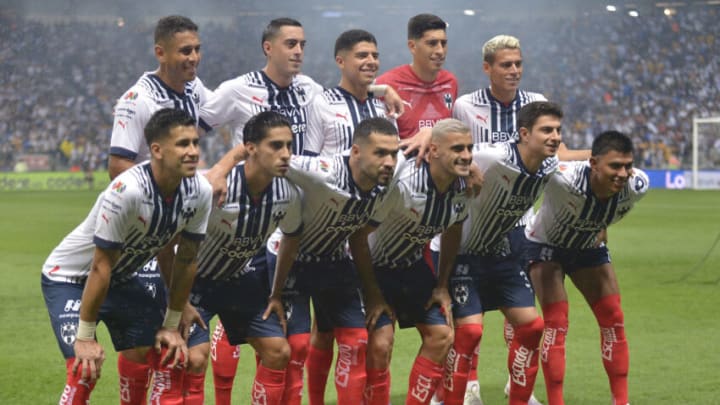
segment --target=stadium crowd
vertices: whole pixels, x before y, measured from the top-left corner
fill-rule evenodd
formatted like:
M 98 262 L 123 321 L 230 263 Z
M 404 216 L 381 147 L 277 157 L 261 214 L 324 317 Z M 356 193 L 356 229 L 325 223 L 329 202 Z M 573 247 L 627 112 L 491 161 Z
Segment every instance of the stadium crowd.
M 487 84 L 481 72 L 480 45 L 488 38 L 500 32 L 520 37 L 526 66 L 524 88 L 540 92 L 563 106 L 567 115 L 563 138 L 570 147 L 587 148 L 595 135 L 610 127 L 631 134 L 639 152 L 638 166 L 649 168 L 689 166 L 693 116 L 715 115 L 720 104 L 720 61 L 711 55 L 720 55 L 718 6 L 681 7 L 675 15 L 667 16 L 660 11 L 634 18 L 622 13 L 592 13 L 570 19 L 549 20 L 544 26 L 490 18 L 461 16 L 448 19 L 450 46 L 447 67 L 459 77 L 461 95 Z M 148 22 L 73 21 L 49 22 L 7 14 L 0 16 L 0 116 L 0 170 L 12 170 L 19 156 L 29 153 L 49 153 L 57 166 L 102 166 L 106 160 L 115 98 L 133 83 L 138 72 L 154 69 L 151 36 L 153 18 Z M 259 47 L 260 31 L 270 17 L 242 16 L 233 23 L 203 22 L 200 29 L 204 53 L 199 76 L 211 90 L 224 80 L 260 67 L 264 58 Z M 303 69 L 324 86 L 337 84 L 337 71 L 331 57 L 332 38 L 345 29 L 359 25 L 352 16 L 328 20 L 316 15 L 301 15 L 309 42 Z M 381 71 L 408 62 L 402 25 L 390 23 L 404 16 L 381 15 L 366 20 L 365 28 L 378 36 L 382 62 Z M 205 161 L 211 164 L 229 144 L 229 136 L 222 132 L 204 139 Z M 397 25 L 397 33 L 388 29 Z

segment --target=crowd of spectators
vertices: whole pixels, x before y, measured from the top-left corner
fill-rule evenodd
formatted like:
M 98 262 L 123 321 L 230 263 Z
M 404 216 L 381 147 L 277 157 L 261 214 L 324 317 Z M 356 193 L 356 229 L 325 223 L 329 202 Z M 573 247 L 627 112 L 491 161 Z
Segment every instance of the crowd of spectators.
M 689 167 L 693 116 L 720 116 L 720 24 L 720 7 L 695 6 L 682 8 L 675 15 L 667 16 L 660 11 L 634 18 L 621 13 L 591 13 L 571 18 L 558 18 L 545 21 L 507 21 L 489 16 L 448 16 L 450 48 L 446 67 L 458 76 L 461 95 L 488 84 L 481 66 L 481 45 L 487 39 L 502 32 L 520 37 L 526 66 L 522 87 L 543 94 L 562 105 L 566 112 L 563 139 L 572 147 L 587 147 L 596 133 L 611 128 L 631 134 L 638 148 L 638 165 L 648 168 Z M 0 170 L 12 170 L 24 154 L 49 154 L 54 167 L 100 167 L 106 161 L 115 100 L 145 72 L 157 67 L 152 51 L 153 21 L 131 21 L 62 19 L 52 22 L 9 14 L 0 16 Z M 329 19 L 309 14 L 294 16 L 305 24 L 308 46 L 303 71 L 325 86 L 334 86 L 340 78 L 331 53 L 336 35 L 348 28 L 365 28 L 377 35 L 383 70 L 410 61 L 404 28 L 408 16 L 377 15 L 372 18 L 345 17 Z M 260 34 L 267 21 L 275 16 L 241 16 L 229 23 L 192 17 L 199 22 L 204 54 L 199 75 L 208 88 L 214 89 L 220 82 L 263 66 L 264 60 L 260 47 Z M 221 132 L 203 138 L 204 158 L 209 165 L 229 146 L 227 133 Z M 717 157 L 715 138 L 707 138 L 703 153 Z

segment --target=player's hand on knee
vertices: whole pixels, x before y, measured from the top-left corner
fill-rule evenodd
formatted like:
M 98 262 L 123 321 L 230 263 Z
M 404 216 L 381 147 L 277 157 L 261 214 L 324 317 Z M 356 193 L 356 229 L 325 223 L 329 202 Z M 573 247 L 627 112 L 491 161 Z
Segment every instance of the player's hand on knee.
M 369 294 L 366 298 L 366 326 L 368 330 L 373 331 L 377 322 L 384 312 L 394 323 L 394 314 L 392 308 L 387 303 L 381 293 Z
M 188 302 L 183 310 L 180 324 L 178 328 L 181 332 L 181 336 L 187 341 L 193 324 L 196 324 L 204 330 L 208 330 L 207 326 L 202 317 L 195 307 Z
M 281 324 L 284 334 L 287 334 L 287 321 L 285 317 L 285 309 L 280 296 L 271 295 L 268 300 L 268 305 L 266 309 L 263 314 L 262 319 L 267 320 L 271 313 L 275 313 L 279 320 Z
M 74 346 L 75 356 L 75 360 L 72 371 L 75 375 L 80 367 L 82 379 L 91 383 L 100 378 L 102 365 L 105 359 L 105 354 L 103 349 L 97 341 L 93 340 L 88 340 L 76 339 Z
M 442 314 L 445 316 L 446 322 L 453 329 L 453 324 L 451 304 L 451 299 L 447 288 L 443 287 L 437 287 L 433 289 L 432 295 L 426 304 L 425 309 L 427 310 L 434 305 L 438 305 L 439 308 Z
M 168 367 L 173 368 L 177 366 L 185 366 L 188 355 L 188 350 L 186 342 L 181 335 L 179 330 L 173 329 L 161 328 L 156 334 L 155 343 L 154 348 L 159 355 L 162 351 L 162 347 L 166 347 L 167 351 L 160 361 L 160 366 L 168 365 Z

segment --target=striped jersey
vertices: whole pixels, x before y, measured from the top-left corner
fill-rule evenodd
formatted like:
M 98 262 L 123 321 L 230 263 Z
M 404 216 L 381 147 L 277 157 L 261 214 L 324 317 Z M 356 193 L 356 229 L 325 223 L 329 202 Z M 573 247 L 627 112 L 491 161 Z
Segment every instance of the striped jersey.
M 302 227 L 300 193 L 295 186 L 286 179 L 281 177 L 274 178 L 270 185 L 259 198 L 255 199 L 249 194 L 245 171 L 245 162 L 235 166 L 227 176 L 227 186 L 228 190 L 226 202 L 221 208 L 213 208 L 209 220 L 206 239 L 201 246 L 199 253 L 198 277 L 216 279 L 228 279 L 238 277 L 246 272 L 246 266 L 250 259 L 258 253 L 274 230 L 279 227 L 283 233 L 291 235 L 299 233 Z
M 176 235 L 180 233 L 187 239 L 202 240 L 205 234 L 211 207 L 212 189 L 207 180 L 199 174 L 183 179 L 172 199 L 166 200 L 161 194 L 152 174 L 150 163 L 146 162 L 128 169 L 113 180 L 106 190 L 101 193 L 87 218 L 65 238 L 52 252 L 43 265 L 43 274 L 52 280 L 78 283 L 84 281 L 90 270 L 95 247 L 121 251 L 119 259 L 112 269 L 112 280 L 123 280 L 132 276 L 148 262 L 163 247 Z
M 516 143 L 505 142 L 494 144 L 479 144 L 474 147 L 473 159 L 484 176 L 484 182 L 479 195 L 469 201 L 469 218 L 463 225 L 463 234 L 460 252 L 465 254 L 503 256 L 509 254 L 509 244 L 506 234 L 515 227 L 519 219 L 534 205 L 552 174 L 557 170 L 558 162 L 557 157 L 551 157 L 544 160 L 539 170 L 534 175 L 528 172 L 522 162 Z
M 243 128 L 249 119 L 260 112 L 269 110 L 278 112 L 289 120 L 293 134 L 293 154 L 302 154 L 306 150 L 304 145 L 307 127 L 307 108 L 314 97 L 322 92 L 322 87 L 307 76 L 300 74 L 295 76 L 290 86 L 283 88 L 274 83 L 263 71 L 254 71 L 224 82 L 213 92 L 213 96 L 201 107 L 201 115 L 204 121 L 213 128 L 228 124 L 232 127 L 233 145 L 241 144 L 243 140 Z M 318 151 L 309 151 L 316 155 Z
M 648 176 L 640 169 L 633 169 L 633 174 L 620 192 L 604 202 L 598 199 L 590 188 L 591 169 L 587 161 L 576 162 L 562 162 L 557 173 L 551 177 L 546 187 L 543 202 L 533 222 L 527 226 L 525 232 L 528 239 L 535 242 L 569 249 L 584 249 L 592 247 L 596 242 L 596 237 L 599 231 L 620 220 L 627 214 L 637 201 L 645 195 L 649 186 Z
M 307 149 L 319 152 L 320 156 L 331 156 L 351 148 L 355 128 L 360 122 L 368 118 L 381 117 L 386 119 L 386 110 L 382 101 L 371 96 L 361 101 L 339 86 L 331 89 L 324 90 L 322 94 L 314 99 L 308 107 L 308 129 L 305 140 Z
M 397 122 L 400 138 L 404 139 L 415 135 L 421 128 L 434 126 L 437 121 L 451 117 L 452 106 L 457 98 L 458 84 L 456 77 L 450 72 L 444 69 L 439 72 L 437 78 L 432 82 L 424 82 L 414 73 L 410 65 L 406 64 L 387 71 L 376 79 L 377 84 L 387 84 L 393 87 L 402 99 L 406 102 L 405 111 L 401 116 L 397 118 Z
M 348 154 L 340 154 L 327 158 L 323 157 L 293 156 L 287 178 L 300 187 L 303 192 L 302 203 L 303 210 L 302 217 L 304 228 L 302 232 L 297 260 L 303 262 L 328 261 L 337 261 L 347 256 L 346 245 L 347 238 L 358 229 L 365 225 L 376 211 L 385 195 L 386 187 L 377 185 L 368 192 L 362 192 L 355 183 L 350 170 Z
M 184 93 L 180 94 L 169 87 L 153 72 L 146 72 L 140 78 L 117 102 L 114 108 L 114 119 L 110 145 L 110 154 L 119 156 L 139 163 L 150 158 L 149 151 L 144 135 L 144 129 L 153 114 L 160 109 L 169 108 L 184 110 L 198 122 L 199 106 L 205 102 L 211 93 L 198 78 L 186 83 Z
M 399 163 L 386 200 L 369 223 L 379 227 L 368 237 L 374 266 L 394 268 L 410 266 L 422 257 L 424 245 L 436 235 L 442 233 L 450 226 L 465 220 L 467 216 L 468 199 L 465 191 L 466 187 L 464 179 L 460 177 L 444 194 L 438 191 L 431 177 L 428 162 L 423 162 L 418 168 L 414 158 Z
M 491 143 L 513 141 L 517 141 L 519 137 L 517 122 L 520 109 L 525 105 L 535 101 L 546 101 L 545 97 L 538 93 L 518 91 L 515 98 L 510 104 L 506 105 L 492 96 L 490 88 L 483 88 L 462 96 L 455 102 L 452 113 L 453 117 L 460 120 L 470 127 L 474 143 Z

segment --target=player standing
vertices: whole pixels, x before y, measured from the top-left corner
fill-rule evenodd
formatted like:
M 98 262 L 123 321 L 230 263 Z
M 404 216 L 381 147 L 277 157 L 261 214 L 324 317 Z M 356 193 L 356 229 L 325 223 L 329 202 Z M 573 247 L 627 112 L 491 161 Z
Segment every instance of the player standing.
M 526 235 L 529 241 L 530 276 L 542 308 L 545 324 L 541 355 L 549 405 L 564 405 L 562 392 L 565 368 L 565 340 L 568 329 L 568 301 L 563 280 L 568 275 L 592 309 L 600 328 L 602 360 L 610 383 L 613 405 L 624 405 L 628 403 L 627 377 L 629 366 L 629 354 L 617 280 L 607 247 L 597 234 L 624 217 L 634 205 L 648 191 L 649 181 L 645 173 L 633 167 L 633 144 L 630 138 L 616 131 L 608 131 L 597 136 L 592 145 L 592 156 L 589 161 L 564 163 L 546 186 L 544 200 L 533 222 L 526 227 Z
M 408 20 L 408 47 L 412 55 L 412 63 L 391 69 L 377 78 L 377 83 L 389 85 L 395 89 L 402 99 L 406 101 L 405 112 L 396 119 L 401 139 L 412 137 L 425 127 L 426 133 L 439 120 L 451 117 L 451 110 L 457 95 L 458 82 L 453 74 L 443 68 L 447 52 L 447 23 L 437 16 L 430 14 L 419 14 Z
M 481 339 L 484 313 L 499 308 L 513 327 L 515 334 L 509 349 L 508 364 L 511 377 L 510 404 L 529 404 L 538 368 L 539 345 L 543 330 L 543 322 L 535 308 L 535 297 L 526 272 L 524 227 L 518 227 L 517 223 L 534 204 L 548 180 L 557 168 L 558 161 L 555 156 L 561 141 L 561 124 L 562 112 L 559 106 L 548 102 L 533 102 L 521 108 L 518 116 L 519 142 L 486 143 L 476 144 L 472 157 L 485 178 L 480 194 L 470 201 L 469 218 L 464 225 L 461 252 L 457 257 L 450 283 L 455 324 L 455 340 L 446 364 L 444 387 L 444 402 L 448 405 L 461 405 L 465 399 L 468 376 L 472 368 L 472 359 Z
M 467 198 L 463 176 L 469 175 L 471 159 L 472 140 L 468 128 L 456 119 L 440 120 L 433 129 L 428 162 L 423 161 L 418 166 L 413 158 L 399 164 L 391 190 L 379 213 L 371 221 L 371 225 L 380 225 L 370 236 L 372 263 L 355 262 L 359 266 L 374 266 L 376 276 L 386 301 L 393 307 L 401 328 L 415 326 L 421 335 L 422 344 L 411 371 L 406 404 L 428 404 L 441 378 L 446 355 L 452 344 L 453 334 L 447 283 L 460 241 L 462 223 L 467 215 Z M 390 382 L 388 373 L 394 333 L 393 321 L 383 315 L 371 331 L 368 344 L 366 401 L 370 405 L 386 405 L 389 400 Z M 424 256 L 425 245 L 438 233 L 442 233 L 443 247 L 437 276 Z M 368 234 L 373 230 L 373 226 L 365 228 Z
M 99 197 L 87 218 L 54 249 L 43 266 L 42 288 L 55 334 L 67 363 L 67 383 L 60 403 L 85 404 L 99 375 L 104 358 L 104 351 L 95 338 L 96 323 L 101 320 L 107 324 L 116 351 L 123 353 L 131 348 L 143 356 L 143 363 L 151 363 L 156 370 L 169 360 L 173 368 L 187 357 L 187 348 L 178 328 L 196 269 L 195 258 L 200 240 L 204 237 L 212 196 L 211 188 L 205 179 L 196 173 L 199 156 L 199 141 L 194 119 L 181 110 L 161 109 L 152 116 L 144 130 L 151 156 L 151 161 L 136 166 L 117 177 Z M 178 250 L 169 281 L 167 310 L 156 301 L 137 275 L 137 271 L 176 236 L 180 234 Z M 145 392 L 132 394 L 121 374 L 121 401 L 139 404 L 146 402 Z M 168 348 L 160 360 L 156 353 L 162 345 Z

